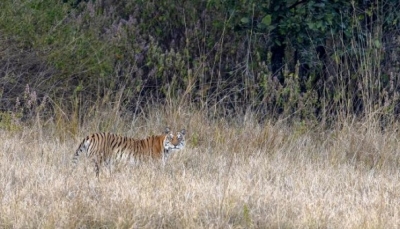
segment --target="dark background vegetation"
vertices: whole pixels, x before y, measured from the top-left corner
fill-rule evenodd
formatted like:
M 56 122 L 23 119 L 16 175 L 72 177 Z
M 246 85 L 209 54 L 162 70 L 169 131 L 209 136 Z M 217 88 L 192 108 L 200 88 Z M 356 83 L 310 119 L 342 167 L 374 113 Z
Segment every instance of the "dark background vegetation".
M 189 1 L 163 0 L 152 1 L 144 0 L 68 0 L 2 0 L 0 5 L 0 105 L 2 121 L 18 118 L 24 120 L 39 114 L 50 117 L 56 115 L 66 120 L 83 119 L 84 115 L 97 110 L 92 107 L 113 106 L 128 112 L 142 112 L 147 103 L 166 104 L 176 101 L 175 105 L 188 105 L 193 108 L 211 110 L 214 116 L 237 114 L 250 110 L 257 114 L 259 119 L 283 117 L 289 120 L 332 123 L 339 117 L 376 115 L 383 120 L 397 118 L 399 111 L 400 71 L 400 2 L 396 0 L 362 0 L 350 1 L 328 0 L 272 0 L 268 1 L 250 0 L 193 0 Z

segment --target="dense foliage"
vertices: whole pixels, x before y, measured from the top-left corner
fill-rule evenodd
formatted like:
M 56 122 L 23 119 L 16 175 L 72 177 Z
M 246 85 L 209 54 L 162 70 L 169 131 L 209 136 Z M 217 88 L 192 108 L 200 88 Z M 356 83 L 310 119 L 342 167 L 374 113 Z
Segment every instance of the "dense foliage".
M 256 111 L 261 117 L 282 116 L 298 119 L 330 121 L 339 115 L 365 115 L 373 112 L 392 117 L 399 113 L 399 67 L 400 3 L 396 0 L 371 1 L 305 0 L 266 1 L 254 0 L 226 1 L 222 0 L 164 1 L 124 0 L 120 1 L 100 0 L 72 0 L 68 1 L 34 0 L 5 0 L 0 2 L 0 70 L 1 108 L 3 112 L 21 110 L 22 115 L 27 115 L 33 103 L 41 104 L 51 100 L 51 108 L 61 107 L 67 110 L 88 109 L 102 101 L 119 101 L 123 108 L 135 112 L 141 105 L 150 101 L 162 103 L 176 99 L 182 104 L 190 104 L 203 108 L 217 108 L 217 114 L 235 113 L 248 109 Z

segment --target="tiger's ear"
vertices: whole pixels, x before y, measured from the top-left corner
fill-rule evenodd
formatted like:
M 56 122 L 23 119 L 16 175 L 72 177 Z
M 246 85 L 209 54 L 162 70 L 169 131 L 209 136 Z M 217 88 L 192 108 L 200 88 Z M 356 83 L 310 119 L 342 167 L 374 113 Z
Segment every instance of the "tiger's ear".
M 186 133 L 186 130 L 184 129 L 183 129 L 179 132 L 183 135 L 187 134 Z
M 166 134 L 170 134 L 171 132 L 170 128 L 168 127 L 166 127 L 165 130 L 164 134 L 165 133 Z

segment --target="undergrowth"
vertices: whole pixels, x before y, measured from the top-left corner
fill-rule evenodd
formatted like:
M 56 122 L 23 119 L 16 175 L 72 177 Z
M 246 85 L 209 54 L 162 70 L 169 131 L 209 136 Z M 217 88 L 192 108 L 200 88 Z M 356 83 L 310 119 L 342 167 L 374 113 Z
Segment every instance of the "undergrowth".
M 374 119 L 363 120 L 345 119 L 333 129 L 325 129 L 319 125 L 309 128 L 292 125 L 282 120 L 259 123 L 252 113 L 224 119 L 209 119 L 207 111 L 181 106 L 171 107 L 148 104 L 148 110 L 137 116 L 122 112 L 116 116 L 114 109 L 104 108 L 92 116 L 85 116 L 84 122 L 78 125 L 76 133 L 67 133 L 70 128 L 68 123 L 61 124 L 52 119 L 39 121 L 41 125 L 14 122 L 18 128 L 13 131 L 1 129 L 0 181 L 3 185 L 0 190 L 0 223 L 2 227 L 25 228 L 49 227 L 66 228 L 89 227 L 194 228 L 227 227 L 238 228 L 285 227 L 295 228 L 318 227 L 360 228 L 395 227 L 398 218 L 399 176 L 397 171 L 400 164 L 397 123 L 391 123 L 392 128 L 382 131 L 378 121 Z M 109 173 L 103 167 L 97 180 L 91 162 L 81 158 L 76 169 L 71 168 L 71 159 L 81 139 L 89 133 L 100 131 L 109 131 L 136 138 L 141 138 L 162 132 L 165 126 L 175 129 L 187 128 L 187 144 L 185 149 L 173 154 L 164 167 L 157 161 L 142 163 L 136 166 L 127 166 Z

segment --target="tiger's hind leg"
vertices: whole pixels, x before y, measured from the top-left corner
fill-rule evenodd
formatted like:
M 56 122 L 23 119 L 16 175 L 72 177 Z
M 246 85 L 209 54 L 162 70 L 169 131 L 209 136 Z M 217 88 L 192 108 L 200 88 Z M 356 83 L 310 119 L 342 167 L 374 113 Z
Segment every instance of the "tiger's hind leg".
M 94 167 L 95 173 L 97 178 L 99 178 L 100 168 L 99 162 L 96 160 L 94 160 Z
M 112 158 L 108 158 L 104 163 L 105 166 L 103 167 L 107 168 L 109 175 L 109 177 L 111 177 L 113 172 L 115 169 L 115 164 L 113 160 L 110 159 Z

